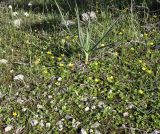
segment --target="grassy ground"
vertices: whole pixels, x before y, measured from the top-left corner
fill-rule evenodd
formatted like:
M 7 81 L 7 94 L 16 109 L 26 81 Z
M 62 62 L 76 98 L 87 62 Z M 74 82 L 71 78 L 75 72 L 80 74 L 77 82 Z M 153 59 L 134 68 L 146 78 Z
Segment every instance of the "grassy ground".
M 89 34 L 91 38 L 90 43 L 90 47 L 102 37 L 109 27 L 116 20 L 117 16 L 121 16 L 110 32 L 100 43 L 92 53 L 90 53 L 88 64 L 84 63 L 85 56 L 79 46 L 79 41 L 77 24 L 69 29 L 72 31 L 69 33 L 66 28 L 60 25 L 61 19 L 60 13 L 56 10 L 48 10 L 42 3 L 43 10 L 33 9 L 27 5 L 18 7 L 16 1 L 11 11 L 8 6 L 0 6 L 0 133 L 12 133 L 37 134 L 41 133 L 46 134 L 61 133 L 74 134 L 81 130 L 91 133 L 100 133 L 105 134 L 109 133 L 113 134 L 126 133 L 136 134 L 141 133 L 148 133 L 160 128 L 160 115 L 159 111 L 160 107 L 160 51 L 154 47 L 158 45 L 160 39 L 160 35 L 158 27 L 145 28 L 146 24 L 157 22 L 158 16 L 155 15 L 151 16 L 145 13 L 143 18 L 140 18 L 139 14 L 130 12 L 126 10 L 115 10 L 112 13 L 108 11 L 102 13 L 98 15 L 98 20 L 91 23 L 89 30 Z M 17 19 L 22 23 L 16 27 L 14 23 Z M 69 13 L 62 10 L 66 18 L 70 16 Z M 29 17 L 24 15 L 25 12 L 29 13 Z M 13 12 L 17 12 L 19 14 L 14 16 Z M 88 26 L 83 25 L 83 31 Z M 75 16 L 72 17 L 75 21 Z

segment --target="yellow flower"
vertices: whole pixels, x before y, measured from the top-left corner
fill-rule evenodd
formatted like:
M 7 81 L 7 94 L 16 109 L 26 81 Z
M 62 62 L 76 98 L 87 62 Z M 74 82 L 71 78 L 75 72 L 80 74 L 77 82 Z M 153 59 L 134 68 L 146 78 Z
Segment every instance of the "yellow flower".
M 47 54 L 50 55 L 53 53 L 50 51 L 48 51 Z
M 55 85 L 59 86 L 61 84 L 59 82 L 55 82 Z
M 140 63 L 144 62 L 142 60 L 138 60 L 139 64 Z
M 144 91 L 140 89 L 141 90 L 138 90 L 139 95 L 140 94 L 144 94 Z
M 144 66 L 145 67 L 142 67 L 143 72 L 144 71 L 148 69 Z
M 68 66 L 70 67 L 74 67 L 74 64 L 73 63 L 69 63 Z
M 104 44 L 99 45 L 102 47 L 103 47 L 106 45 Z
M 153 46 L 155 44 L 153 42 L 149 42 L 148 44 L 149 46 Z
M 77 35 L 73 37 L 76 39 L 79 37 Z
M 61 57 L 64 57 L 66 55 L 62 54 L 61 53 Z
M 15 117 L 18 115 L 16 114 L 18 113 L 14 112 L 11 114 Z
M 54 59 L 54 56 L 49 57 L 52 59 Z
M 64 64 L 62 63 L 59 64 L 60 67 L 64 67 Z
M 66 36 L 66 39 L 69 39 L 70 37 L 71 36 Z
M 58 61 L 61 61 L 63 59 L 60 57 L 58 57 Z
M 97 84 L 100 80 L 96 78 L 95 77 L 95 81 Z
M 63 44 L 67 41 L 64 39 L 61 40 L 62 44 Z
M 111 77 L 107 77 L 107 79 L 109 82 L 113 82 L 113 78 L 114 80 L 113 76 L 109 76 Z
M 147 69 L 146 71 L 148 74 L 152 74 L 152 70 Z
M 114 56 L 118 56 L 120 54 L 118 52 L 114 52 Z
M 132 46 L 131 50 L 134 51 L 135 50 Z
M 148 36 L 147 32 L 146 34 L 145 32 L 143 36 L 145 37 L 143 38 L 145 38 L 149 37 Z
M 117 34 L 121 35 L 124 33 L 120 32 Z
M 48 72 L 46 68 L 45 69 L 44 67 L 43 74 L 47 74 Z
M 88 77 L 89 80 L 92 80 L 92 77 Z

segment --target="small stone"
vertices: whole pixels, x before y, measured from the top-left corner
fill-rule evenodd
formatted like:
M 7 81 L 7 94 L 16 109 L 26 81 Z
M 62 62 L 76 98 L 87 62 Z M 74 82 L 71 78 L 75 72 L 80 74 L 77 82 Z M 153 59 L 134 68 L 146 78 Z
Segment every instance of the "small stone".
M 96 128 L 100 126 L 101 124 L 99 122 L 95 122 L 95 123 L 91 125 L 91 128 Z
M 7 64 L 9 62 L 5 59 L 0 59 L 0 64 Z
M 128 112 L 124 112 L 123 115 L 124 117 L 128 117 L 129 115 L 129 113 Z
M 14 26 L 17 28 L 19 28 L 21 25 L 22 19 L 17 19 L 13 21 Z
M 87 134 L 87 131 L 83 128 L 81 128 L 80 134 Z
M 64 27 L 67 26 L 67 27 L 75 25 L 75 22 L 71 20 L 66 20 L 64 21 L 60 24 Z
M 4 131 L 7 132 L 11 131 L 13 127 L 12 125 L 8 125 L 7 128 L 6 126 Z
M 155 130 L 150 134 L 160 134 L 160 130 Z
M 97 130 L 95 130 L 95 134 L 101 134 L 101 132 Z
M 20 74 L 16 76 L 15 75 L 14 80 L 16 80 L 23 81 L 24 79 L 24 75 Z
M 30 122 L 32 126 L 36 126 L 38 123 L 38 121 L 37 120 L 33 120 Z
M 51 127 L 51 123 L 46 123 L 46 127 L 49 128 Z

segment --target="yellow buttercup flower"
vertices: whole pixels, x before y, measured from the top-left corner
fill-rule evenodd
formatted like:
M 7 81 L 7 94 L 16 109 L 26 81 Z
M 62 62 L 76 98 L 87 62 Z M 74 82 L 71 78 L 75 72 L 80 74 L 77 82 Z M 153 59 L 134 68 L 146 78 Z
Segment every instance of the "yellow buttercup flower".
M 152 74 L 152 70 L 147 69 L 146 71 L 148 74 Z
M 66 39 L 70 39 L 70 36 L 66 36 Z
M 109 82 L 113 82 L 114 77 L 113 76 L 109 76 L 108 78 L 107 76 L 107 79 Z
M 97 84 L 100 80 L 96 78 L 95 77 L 95 81 Z
M 68 66 L 70 67 L 74 67 L 74 64 L 73 63 L 69 63 Z
M 59 64 L 60 67 L 64 67 L 64 64 L 62 63 Z
M 15 117 L 18 115 L 16 114 L 18 113 L 14 112 L 11 114 Z
M 119 35 L 123 35 L 123 33 L 121 32 L 118 33 Z
M 53 53 L 50 51 L 48 51 L 47 54 L 50 55 Z

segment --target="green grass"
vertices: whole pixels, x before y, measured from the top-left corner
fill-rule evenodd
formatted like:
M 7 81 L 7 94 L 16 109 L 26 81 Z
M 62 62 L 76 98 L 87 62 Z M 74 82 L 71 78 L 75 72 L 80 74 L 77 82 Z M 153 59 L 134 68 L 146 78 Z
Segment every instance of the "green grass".
M 159 17 L 153 16 L 146 18 L 140 18 L 138 14 L 134 13 L 119 11 L 113 13 L 105 11 L 100 14 L 97 21 L 91 23 L 90 27 L 91 31 L 90 36 L 91 42 L 97 42 L 103 36 L 114 21 L 121 15 L 120 20 L 114 26 L 108 35 L 103 39 L 89 58 L 88 64 L 85 64 L 84 55 L 79 47 L 78 30 L 77 24 L 70 28 L 72 34 L 68 33 L 66 28 L 60 26 L 61 16 L 58 11 L 52 12 L 35 12 L 29 9 L 29 16 L 25 17 L 23 12 L 27 12 L 22 8 L 13 8 L 13 11 L 16 11 L 20 14 L 16 17 L 11 15 L 11 11 L 6 7 L 0 9 L 0 60 L 5 59 L 9 62 L 5 64 L 0 64 L 0 133 L 5 133 L 5 128 L 9 125 L 13 126 L 9 133 L 13 133 L 22 127 L 21 133 L 28 134 L 36 134 L 41 133 L 45 134 L 52 133 L 60 133 L 75 134 L 79 128 L 84 128 L 87 132 L 99 130 L 102 134 L 111 133 L 109 134 L 130 133 L 148 133 L 160 128 L 160 116 L 159 112 L 160 106 L 160 66 L 159 62 L 160 58 L 160 51 L 153 48 L 158 45 L 160 38 L 159 29 L 155 27 L 149 30 L 144 29 L 145 22 L 156 22 Z M 22 18 L 22 25 L 18 28 L 14 28 L 13 21 L 18 18 Z M 24 75 L 24 79 L 20 80 L 15 80 L 15 76 L 20 74 Z M 100 124 L 95 129 L 92 125 L 98 122 Z M 32 126 L 34 120 L 38 121 L 38 125 Z M 83 24 L 82 29 L 88 27 Z M 67 18 L 68 14 L 62 11 Z M 72 119 L 67 118 L 68 114 Z M 90 43 L 92 48 L 94 44 Z

